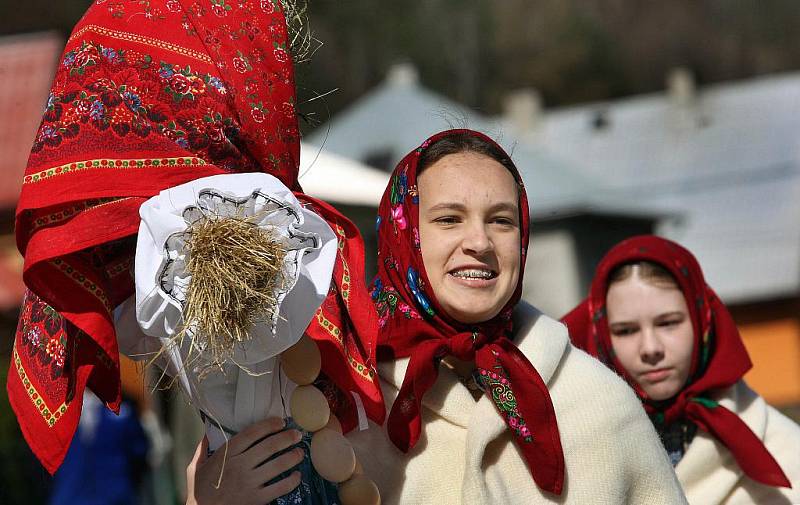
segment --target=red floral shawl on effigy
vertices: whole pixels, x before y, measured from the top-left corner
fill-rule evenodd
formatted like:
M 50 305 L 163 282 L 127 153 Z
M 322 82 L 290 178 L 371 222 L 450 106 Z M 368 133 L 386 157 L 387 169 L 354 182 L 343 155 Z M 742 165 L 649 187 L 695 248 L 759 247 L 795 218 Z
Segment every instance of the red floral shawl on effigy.
M 162 190 L 199 178 L 222 173 L 267 171 L 298 192 L 299 140 L 292 61 L 287 44 L 287 28 L 278 0 L 150 0 L 145 2 L 96 0 L 75 28 L 66 46 L 29 159 L 17 213 L 17 244 L 25 258 L 24 281 L 29 288 L 20 317 L 7 384 L 9 398 L 29 445 L 51 473 L 60 466 L 79 421 L 84 388 L 88 385 L 111 409 L 118 409 L 120 398 L 118 350 L 111 311 L 134 292 L 133 263 L 140 204 Z M 330 294 L 307 331 L 319 343 L 323 356 L 323 370 L 337 395 L 334 405 L 346 428 L 357 422 L 350 391 L 358 392 L 367 414 L 380 423 L 385 413 L 373 365 L 375 316 L 363 282 L 363 243 L 356 227 L 329 205 L 299 193 L 300 200 L 316 209 L 339 236 L 339 250 Z
M 745 474 L 752 479 L 767 485 L 791 487 L 789 480 L 762 442 L 739 417 L 713 399 L 713 393 L 734 385 L 752 366 L 751 362 L 732 317 L 725 306 L 705 281 L 700 265 L 692 254 L 677 243 L 653 235 L 642 235 L 625 240 L 611 249 L 598 265 L 587 299 L 561 319 L 568 327 L 573 344 L 599 359 L 625 379 L 637 393 L 650 417 L 657 423 L 669 424 L 682 417 L 687 418 L 728 448 Z M 639 261 L 648 261 L 659 265 L 669 271 L 676 281 L 685 298 L 694 330 L 694 343 L 689 379 L 684 388 L 671 400 L 664 402 L 651 402 L 644 391 L 628 373 L 614 354 L 608 324 L 606 305 L 609 275 L 619 266 Z

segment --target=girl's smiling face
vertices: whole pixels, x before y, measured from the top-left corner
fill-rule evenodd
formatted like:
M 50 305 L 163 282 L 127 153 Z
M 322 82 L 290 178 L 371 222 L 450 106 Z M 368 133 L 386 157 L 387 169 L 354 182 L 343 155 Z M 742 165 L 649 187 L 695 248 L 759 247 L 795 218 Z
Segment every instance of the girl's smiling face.
M 433 292 L 439 304 L 452 318 L 463 323 L 477 323 L 486 321 L 497 315 L 512 297 L 519 279 L 521 250 L 520 237 L 519 194 L 516 181 L 507 168 L 489 156 L 468 151 L 443 156 L 418 175 L 420 243 L 424 266 Z

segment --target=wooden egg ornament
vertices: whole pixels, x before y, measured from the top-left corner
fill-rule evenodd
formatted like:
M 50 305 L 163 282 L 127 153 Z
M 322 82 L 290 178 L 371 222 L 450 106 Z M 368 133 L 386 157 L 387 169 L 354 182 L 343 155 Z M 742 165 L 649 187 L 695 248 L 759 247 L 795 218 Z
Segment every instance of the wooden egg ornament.
M 374 482 L 368 478 L 362 475 L 357 475 L 338 486 L 338 492 L 339 498 L 342 505 L 380 505 L 381 501 L 379 490 Z
M 323 428 L 328 424 L 330 416 L 330 408 L 326 398 L 320 390 L 313 386 L 306 385 L 297 387 L 292 394 L 290 402 L 291 414 L 295 422 L 304 430 L 310 432 L 314 432 Z
M 311 441 L 310 454 L 313 467 L 322 478 L 333 483 L 340 483 L 338 492 L 341 505 L 380 505 L 381 499 L 379 491 L 375 483 L 363 474 L 363 468 L 356 458 L 352 445 L 344 436 L 341 424 L 337 417 L 331 413 L 327 400 L 323 393 L 312 385 L 321 371 L 321 354 L 317 345 L 311 338 L 304 334 L 298 342 L 281 354 L 281 368 L 289 380 L 299 385 L 292 394 L 290 401 L 291 416 L 302 430 L 313 433 Z
M 308 385 L 313 383 L 318 376 L 321 370 L 321 355 L 317 345 L 312 339 L 305 334 L 303 334 L 299 341 L 293 346 L 281 353 L 281 366 L 284 373 L 290 380 L 299 385 Z
M 310 452 L 312 464 L 321 477 L 331 482 L 338 483 L 345 481 L 351 477 L 355 468 L 356 462 L 355 454 L 351 444 L 344 436 L 334 430 L 325 428 L 313 434 L 311 442 Z

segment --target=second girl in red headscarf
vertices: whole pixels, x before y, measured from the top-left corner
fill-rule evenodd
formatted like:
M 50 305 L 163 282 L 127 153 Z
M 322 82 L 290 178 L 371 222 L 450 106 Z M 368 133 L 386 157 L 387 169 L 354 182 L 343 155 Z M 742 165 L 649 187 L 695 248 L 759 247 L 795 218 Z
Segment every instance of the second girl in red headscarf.
M 654 236 L 639 236 L 624 241 L 613 248 L 600 262 L 587 299 L 564 318 L 575 344 L 597 357 L 627 380 L 641 399 L 671 458 L 690 504 L 800 504 L 800 427 L 768 405 L 743 382 L 742 377 L 752 366 L 737 329 L 727 309 L 705 281 L 699 265 L 691 253 L 676 243 Z

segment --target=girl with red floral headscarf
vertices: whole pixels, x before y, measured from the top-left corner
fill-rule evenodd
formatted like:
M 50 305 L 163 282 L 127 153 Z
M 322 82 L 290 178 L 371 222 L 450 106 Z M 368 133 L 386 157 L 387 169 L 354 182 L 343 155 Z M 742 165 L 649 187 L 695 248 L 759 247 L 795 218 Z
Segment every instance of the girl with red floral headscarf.
M 361 461 L 377 479 L 385 503 L 516 503 L 671 504 L 685 501 L 656 435 L 630 391 L 616 376 L 570 345 L 565 327 L 519 299 L 528 244 L 529 209 L 523 182 L 508 154 L 486 135 L 468 130 L 449 130 L 433 136 L 399 162 L 380 203 L 378 222 L 378 272 L 371 294 L 378 311 L 378 370 L 388 409 L 386 431 L 372 429 L 350 435 Z
M 691 253 L 676 243 L 654 236 L 639 236 L 624 241 L 610 250 L 600 263 L 591 286 L 589 297 L 563 319 L 575 344 L 598 358 L 628 381 L 642 401 L 670 456 L 690 504 L 784 504 L 800 502 L 800 427 L 768 405 L 743 382 L 742 377 L 752 365 L 737 329 L 727 309 L 705 281 L 699 265 Z

